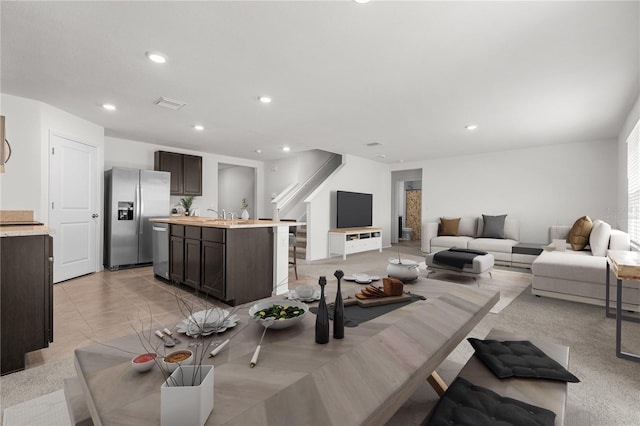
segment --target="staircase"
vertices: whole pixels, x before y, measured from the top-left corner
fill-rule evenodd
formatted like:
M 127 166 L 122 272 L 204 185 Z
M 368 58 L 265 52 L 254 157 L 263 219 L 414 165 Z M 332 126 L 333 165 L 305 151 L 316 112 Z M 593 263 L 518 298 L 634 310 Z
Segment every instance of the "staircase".
M 342 164 L 342 155 L 334 153 L 309 177 L 302 183 L 293 183 L 278 195 L 271 201 L 273 210 L 273 219 L 290 218 L 300 218 L 306 215 L 306 208 L 304 203 L 304 199 L 315 190 L 318 186 L 322 184 L 331 173 Z

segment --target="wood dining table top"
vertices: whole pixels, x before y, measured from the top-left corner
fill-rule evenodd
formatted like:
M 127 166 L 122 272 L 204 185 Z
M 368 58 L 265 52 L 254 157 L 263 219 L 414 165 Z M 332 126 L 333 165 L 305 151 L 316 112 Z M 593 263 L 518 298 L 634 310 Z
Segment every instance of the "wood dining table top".
M 268 329 L 262 343 L 258 364 L 253 369 L 248 365 L 264 329 L 247 315 L 252 302 L 236 310 L 241 322 L 219 335 L 208 337 L 220 341 L 232 339 L 216 357 L 204 357 L 202 364 L 214 364 L 214 407 L 206 425 L 233 424 L 307 424 L 330 425 L 381 424 L 390 418 L 499 300 L 499 292 L 432 280 L 405 285 L 405 289 L 428 298 L 404 306 L 352 328 L 346 328 L 343 340 L 331 338 L 328 344 L 315 344 L 315 315 L 309 312 L 298 324 L 286 329 Z M 94 425 L 160 424 L 160 388 L 165 379 L 157 365 L 148 373 L 138 373 L 130 367 L 132 353 L 145 353 L 138 334 L 134 334 L 103 344 L 95 344 L 75 350 L 75 366 Z M 343 293 L 345 297 L 355 294 L 359 286 L 353 283 L 343 283 Z M 182 341 L 172 349 L 186 348 L 191 339 L 183 335 L 178 335 Z M 283 295 L 270 298 L 277 302 L 283 302 Z M 328 301 L 334 297 L 328 288 Z

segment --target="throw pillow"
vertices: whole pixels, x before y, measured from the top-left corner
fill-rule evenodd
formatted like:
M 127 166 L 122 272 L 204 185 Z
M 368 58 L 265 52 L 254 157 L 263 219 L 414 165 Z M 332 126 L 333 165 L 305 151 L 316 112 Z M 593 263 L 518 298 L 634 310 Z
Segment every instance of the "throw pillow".
M 475 350 L 475 355 L 500 379 L 511 377 L 533 378 L 555 380 L 567 382 L 581 382 L 578 378 L 569 372 L 560 364 L 551 358 L 529 341 L 509 341 L 483 340 L 472 338 L 467 338 Z
M 444 395 L 440 398 L 426 425 L 434 426 L 463 425 L 529 425 L 533 426 L 554 425 L 556 415 L 552 411 L 511 398 L 503 397 L 489 389 L 477 386 L 459 376 L 448 388 Z
M 483 213 L 483 229 L 482 233 L 481 238 L 488 238 L 505 239 L 504 225 L 505 221 L 507 215 L 492 216 L 484 215 Z
M 589 238 L 589 242 L 591 249 L 592 255 L 602 257 L 606 256 L 606 252 L 608 248 L 611 231 L 611 226 L 607 223 L 600 220 L 596 220 L 593 225 L 591 233 Z
M 458 231 L 459 225 L 461 218 L 456 218 L 452 219 L 440 218 L 439 230 L 438 235 L 441 236 L 458 236 Z
M 568 235 L 568 241 L 574 251 L 578 251 L 583 250 L 588 243 L 593 224 L 591 220 L 588 216 L 583 216 L 575 221 Z

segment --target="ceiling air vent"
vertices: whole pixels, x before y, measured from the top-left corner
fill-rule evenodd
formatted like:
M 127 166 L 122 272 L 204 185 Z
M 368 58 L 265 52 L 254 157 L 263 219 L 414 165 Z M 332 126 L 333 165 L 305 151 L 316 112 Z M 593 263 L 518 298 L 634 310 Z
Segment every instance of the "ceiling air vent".
M 156 105 L 170 109 L 174 110 L 178 110 L 185 106 L 186 104 L 184 102 L 164 97 L 161 97 L 153 103 L 156 104 Z
M 382 144 L 383 143 L 375 142 L 370 142 L 372 143 L 367 143 L 366 146 L 373 147 L 377 146 L 381 146 Z

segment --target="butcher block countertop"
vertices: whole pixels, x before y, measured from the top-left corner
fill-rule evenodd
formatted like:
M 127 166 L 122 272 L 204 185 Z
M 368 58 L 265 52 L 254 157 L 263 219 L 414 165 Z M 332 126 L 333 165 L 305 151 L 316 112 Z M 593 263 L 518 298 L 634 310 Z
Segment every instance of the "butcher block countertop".
M 0 210 L 0 237 L 25 236 L 54 234 L 54 229 L 33 220 L 33 211 L 27 210 Z
M 219 228 L 229 229 L 248 228 L 272 227 L 277 226 L 289 226 L 304 225 L 303 222 L 280 221 L 251 219 L 247 220 L 241 219 L 224 219 L 209 217 L 203 217 L 175 216 L 177 217 L 163 218 L 158 218 L 150 219 L 151 222 L 170 223 L 168 224 Z
M 11 225 L 9 226 L 0 224 L 0 237 L 26 236 L 37 235 L 42 235 L 53 234 L 55 231 L 47 226 L 43 225 Z

